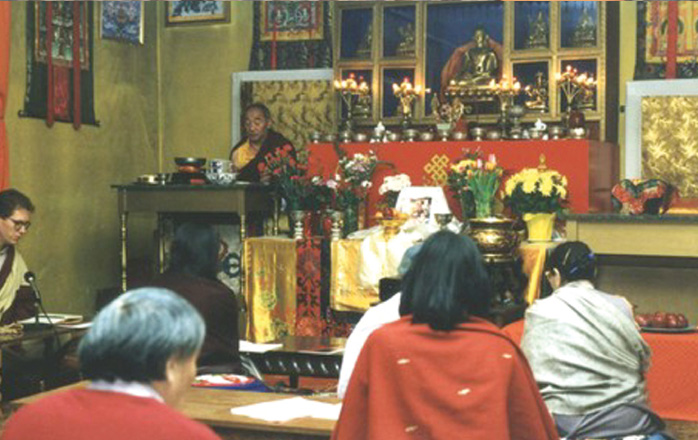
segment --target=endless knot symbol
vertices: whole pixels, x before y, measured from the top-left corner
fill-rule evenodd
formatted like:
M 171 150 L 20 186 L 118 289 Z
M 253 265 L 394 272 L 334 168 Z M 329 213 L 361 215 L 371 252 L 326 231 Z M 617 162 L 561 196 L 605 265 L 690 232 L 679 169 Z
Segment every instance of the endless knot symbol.
M 450 159 L 445 155 L 436 155 L 423 167 L 426 174 L 424 180 L 425 184 L 433 186 L 442 186 L 446 185 L 448 176 L 448 167 L 450 163 Z

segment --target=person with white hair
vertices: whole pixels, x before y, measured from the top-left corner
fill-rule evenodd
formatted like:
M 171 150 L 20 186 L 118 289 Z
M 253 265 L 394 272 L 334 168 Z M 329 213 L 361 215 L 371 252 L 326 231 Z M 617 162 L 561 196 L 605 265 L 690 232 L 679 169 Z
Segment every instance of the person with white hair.
M 32 439 L 37 440 L 120 440 L 126 438 L 130 440 L 213 440 L 219 438 L 209 427 L 189 419 L 175 409 L 195 377 L 196 363 L 205 335 L 205 326 L 201 317 L 187 301 L 169 290 L 158 288 L 141 288 L 123 294 L 103 309 L 96 317 L 91 328 L 79 345 L 78 354 L 83 374 L 93 382 L 86 388 L 77 388 L 51 395 L 20 409 L 4 426 L 2 440 Z

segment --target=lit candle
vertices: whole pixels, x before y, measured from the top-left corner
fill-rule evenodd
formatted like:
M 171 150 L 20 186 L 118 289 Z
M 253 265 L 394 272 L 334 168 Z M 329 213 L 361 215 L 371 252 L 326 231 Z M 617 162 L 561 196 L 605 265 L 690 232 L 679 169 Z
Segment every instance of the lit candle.
M 393 91 L 396 95 L 399 92 L 400 88 L 397 84 L 393 83 L 392 88 L 393 86 Z

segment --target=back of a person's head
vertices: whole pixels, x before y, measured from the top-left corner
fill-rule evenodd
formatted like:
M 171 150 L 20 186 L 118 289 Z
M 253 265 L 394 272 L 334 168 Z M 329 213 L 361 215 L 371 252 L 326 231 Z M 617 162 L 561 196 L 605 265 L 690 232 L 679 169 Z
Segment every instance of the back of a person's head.
M 134 290 L 124 293 L 109 304 L 95 317 L 92 326 L 79 345 L 78 354 L 82 371 L 87 379 L 96 379 L 111 382 L 118 380 L 145 383 L 166 379 L 166 364 L 169 359 L 188 359 L 200 350 L 205 334 L 205 325 L 200 315 L 186 300 L 166 289 L 149 287 Z
M 15 189 L 8 189 L 0 192 L 0 218 L 7 218 L 11 216 L 16 209 L 24 209 L 30 212 L 34 212 L 35 208 L 29 197 Z
M 171 247 L 171 253 L 168 271 L 182 273 L 216 280 L 219 268 L 219 262 L 218 258 L 220 247 L 220 240 L 213 226 L 205 223 L 192 223 L 188 222 L 181 224 L 177 229 Z
M 559 272 L 562 282 L 564 283 L 581 280 L 595 282 L 597 271 L 597 263 L 596 258 L 589 246 L 582 242 L 578 241 L 573 241 L 560 244 L 552 251 L 546 263 L 546 270 L 551 271 L 555 269 Z
M 485 317 L 489 314 L 491 291 L 489 280 L 481 255 L 475 244 L 470 238 L 447 231 L 439 231 L 428 238 L 414 258 L 410 267 L 403 279 L 400 315 L 412 315 L 412 323 L 425 323 L 435 330 L 451 330 L 459 323 L 467 321 L 471 315 Z

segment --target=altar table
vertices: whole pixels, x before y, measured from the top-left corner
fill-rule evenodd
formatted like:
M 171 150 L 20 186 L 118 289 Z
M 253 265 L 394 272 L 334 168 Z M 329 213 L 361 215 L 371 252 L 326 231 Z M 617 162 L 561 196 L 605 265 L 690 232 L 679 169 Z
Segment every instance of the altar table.
M 178 184 L 158 185 L 130 184 L 111 186 L 118 191 L 118 210 L 120 218 L 121 264 L 121 286 L 123 291 L 127 290 L 128 215 L 133 212 L 155 213 L 158 217 L 158 252 L 161 269 L 164 263 L 164 245 L 162 241 L 162 214 L 169 213 L 234 213 L 240 216 L 240 243 L 246 236 L 246 221 L 248 213 L 257 213 L 273 214 L 276 221 L 278 218 L 272 188 L 267 185 L 256 183 L 239 182 L 229 185 L 182 185 Z
M 232 408 L 270 401 L 290 398 L 295 396 L 281 394 L 209 389 L 192 387 L 185 394 L 180 410 L 187 416 L 209 426 L 222 438 L 226 440 L 299 440 L 306 439 L 310 440 L 329 439 L 336 421 L 310 418 L 300 418 L 281 423 L 273 423 L 241 416 L 234 415 L 229 412 Z M 86 387 L 88 382 L 82 382 L 71 386 L 17 400 L 12 403 L 13 408 L 17 409 L 33 402 L 49 394 L 77 387 Z M 331 403 L 340 402 L 335 398 L 326 398 L 306 397 L 310 399 Z
M 575 213 L 606 212 L 611 210 L 610 191 L 618 181 L 618 147 L 612 144 L 583 140 L 565 140 L 546 141 L 536 140 L 505 141 L 415 142 L 381 143 L 352 143 L 339 145 L 348 154 L 375 152 L 379 160 L 391 163 L 394 167 L 381 166 L 376 170 L 369 196 L 369 219 L 373 218 L 376 203 L 379 199 L 378 190 L 385 176 L 403 173 L 410 175 L 413 186 L 441 186 L 445 183 L 447 166 L 455 160 L 461 158 L 465 149 L 473 151 L 479 148 L 485 155 L 495 153 L 499 163 L 508 174 L 526 168 L 538 166 L 541 155 L 545 156 L 548 168 L 556 170 L 567 177 L 571 211 Z M 332 144 L 310 144 L 310 173 L 323 173 L 327 178 L 336 172 L 338 157 Z M 460 214 L 460 209 L 447 192 L 452 212 Z
M 698 369 L 696 365 L 698 358 L 698 333 L 669 334 L 651 333 L 642 332 L 642 336 L 652 349 L 651 365 L 647 374 L 647 384 L 651 408 L 664 418 L 669 419 L 698 422 Z M 523 332 L 524 321 L 519 321 L 504 328 L 505 332 L 516 342 L 520 342 Z

